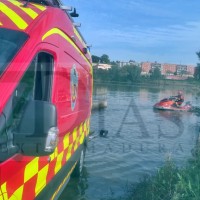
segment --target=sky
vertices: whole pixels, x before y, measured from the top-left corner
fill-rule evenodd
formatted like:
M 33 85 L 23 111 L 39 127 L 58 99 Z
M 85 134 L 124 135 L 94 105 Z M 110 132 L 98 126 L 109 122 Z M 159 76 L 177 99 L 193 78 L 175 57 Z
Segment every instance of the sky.
M 196 52 L 200 50 L 200 0 L 175 0 L 171 1 L 155 0 L 76 0 L 63 0 L 64 5 L 75 7 L 79 14 L 79 18 L 74 18 L 75 22 L 81 23 L 80 30 L 88 44 L 92 45 L 91 50 L 91 55 L 102 56 L 104 53 L 108 55 L 111 61 L 125 61 L 134 60 L 137 62 L 141 62 L 146 61 L 164 63 L 195 65 L 199 62 Z

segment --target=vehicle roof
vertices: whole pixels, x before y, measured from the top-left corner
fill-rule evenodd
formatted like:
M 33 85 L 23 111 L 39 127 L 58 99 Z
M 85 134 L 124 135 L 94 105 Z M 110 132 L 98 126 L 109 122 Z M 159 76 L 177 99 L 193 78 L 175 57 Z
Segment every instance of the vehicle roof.
M 27 2 L 21 2 L 14 0 L 1 0 L 0 5 L 0 27 L 17 30 L 25 31 L 32 22 L 47 9 L 47 7 L 42 5 L 32 3 L 28 3 L 28 5 L 26 8 L 25 3 Z
M 0 0 L 0 27 L 15 30 L 26 32 L 29 36 L 30 35 L 34 36 L 34 42 L 36 41 L 36 37 L 40 37 L 40 39 L 45 36 L 53 31 L 54 34 L 60 34 L 65 37 L 69 38 L 71 45 L 79 51 L 82 56 L 86 61 L 91 63 L 91 56 L 88 51 L 85 55 L 83 52 L 83 48 L 86 48 L 86 44 L 84 39 L 78 30 L 73 24 L 73 20 L 66 12 L 59 8 L 59 3 L 56 6 L 55 2 L 59 2 L 58 0 L 41 0 L 45 5 L 34 3 L 40 0 L 19 1 L 15 0 Z M 33 31 L 37 29 L 36 33 Z M 61 18 L 63 20 L 57 20 Z

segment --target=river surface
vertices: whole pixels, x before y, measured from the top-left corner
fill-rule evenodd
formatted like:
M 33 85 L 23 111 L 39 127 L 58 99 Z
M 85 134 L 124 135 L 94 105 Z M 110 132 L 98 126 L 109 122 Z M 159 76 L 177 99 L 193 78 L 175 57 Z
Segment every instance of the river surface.
M 154 174 L 164 163 L 168 159 L 172 159 L 179 167 L 184 166 L 189 158 L 192 157 L 192 150 L 195 145 L 199 130 L 200 121 L 198 113 L 170 111 L 156 111 L 151 107 L 162 98 L 176 95 L 179 88 L 166 88 L 158 89 L 146 88 L 137 86 L 109 87 L 97 86 L 94 90 L 95 95 L 100 93 L 106 96 L 108 105 L 106 109 L 94 111 L 92 112 L 91 127 L 91 139 L 88 145 L 85 158 L 83 173 L 81 179 L 71 179 L 59 200 L 98 200 L 106 198 L 107 196 L 118 197 L 123 195 L 127 183 L 138 184 L 145 174 Z M 198 106 L 200 102 L 200 98 L 195 91 L 188 89 L 181 88 L 184 92 L 185 100 L 191 102 L 193 106 Z M 107 135 L 99 136 L 100 130 L 108 130 Z

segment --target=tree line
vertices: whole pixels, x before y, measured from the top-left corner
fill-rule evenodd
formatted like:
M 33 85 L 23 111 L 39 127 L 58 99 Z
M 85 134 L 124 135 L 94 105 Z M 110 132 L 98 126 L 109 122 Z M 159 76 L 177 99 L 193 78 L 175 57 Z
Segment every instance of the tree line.
M 145 80 L 159 80 L 164 79 L 164 77 L 161 73 L 160 69 L 157 67 L 153 69 L 155 70 L 151 70 L 148 76 L 142 76 L 141 73 L 141 67 L 140 67 L 135 64 L 126 65 L 122 67 L 119 66 L 119 61 L 110 61 L 110 59 L 108 55 L 104 54 L 101 56 L 92 55 L 92 59 L 93 63 L 99 64 L 97 63 L 109 64 L 113 67 L 107 70 L 99 69 L 98 68 L 94 66 L 93 71 L 94 76 L 94 80 L 99 81 L 103 81 L 107 82 L 111 81 L 122 82 L 131 82 L 129 83 L 136 82 L 141 82 Z M 197 65 L 195 68 L 194 79 L 200 82 L 200 63 L 197 63 Z M 195 53 L 197 55 L 199 60 L 200 60 L 200 51 Z
M 194 78 L 199 81 L 200 81 L 200 63 L 197 63 L 196 69 L 194 74 Z M 196 53 L 198 57 L 199 61 L 200 59 L 200 51 Z
M 120 82 L 128 82 L 130 83 L 135 82 L 139 82 L 145 79 L 156 79 L 154 80 L 162 79 L 163 77 L 159 68 L 155 68 L 150 74 L 151 75 L 144 77 L 145 76 L 141 76 L 141 67 L 138 66 L 133 64 L 126 65 L 122 67 L 119 66 L 119 61 L 113 61 L 111 62 L 108 55 L 104 54 L 100 57 L 93 55 L 92 54 L 92 59 L 93 63 L 97 63 L 110 64 L 112 67 L 110 69 L 106 70 L 102 69 L 98 69 L 98 68 L 94 66 L 93 70 L 94 80 L 99 81 L 103 81 L 107 82 L 111 81 Z

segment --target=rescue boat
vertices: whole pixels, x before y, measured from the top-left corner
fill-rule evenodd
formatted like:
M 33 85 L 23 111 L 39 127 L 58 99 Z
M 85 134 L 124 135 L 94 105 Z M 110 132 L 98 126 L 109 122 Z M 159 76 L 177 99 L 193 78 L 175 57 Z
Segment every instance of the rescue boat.
M 57 199 L 67 183 L 72 174 L 79 175 L 81 172 L 86 145 L 89 132 L 92 101 L 92 70 L 91 57 L 85 41 L 72 17 L 76 17 L 79 15 L 70 7 L 63 6 L 60 1 L 31 0 L 29 1 L 1 0 L 0 5 L 0 200 Z

